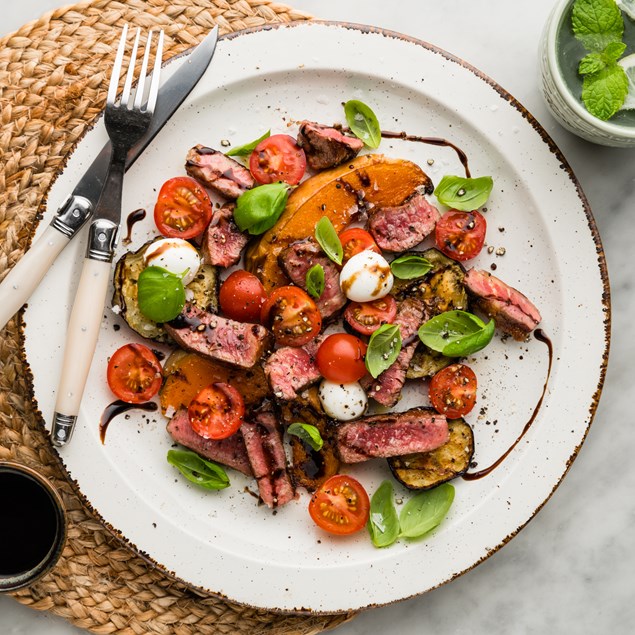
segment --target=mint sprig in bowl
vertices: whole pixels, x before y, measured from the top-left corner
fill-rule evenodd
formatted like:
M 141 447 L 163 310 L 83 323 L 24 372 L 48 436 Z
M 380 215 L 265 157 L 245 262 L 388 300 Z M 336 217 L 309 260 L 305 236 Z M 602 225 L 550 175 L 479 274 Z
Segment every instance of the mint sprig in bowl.
M 562 0 L 555 6 L 543 32 L 540 50 L 542 93 L 549 110 L 560 123 L 575 134 L 592 142 L 614 147 L 635 147 L 635 32 L 635 21 L 623 7 L 624 3 L 632 4 L 630 0 Z

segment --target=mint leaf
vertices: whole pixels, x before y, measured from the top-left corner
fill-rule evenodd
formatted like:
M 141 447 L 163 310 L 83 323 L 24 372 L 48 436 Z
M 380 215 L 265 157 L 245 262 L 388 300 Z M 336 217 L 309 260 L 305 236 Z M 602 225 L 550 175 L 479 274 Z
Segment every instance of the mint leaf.
M 622 55 L 626 49 L 626 44 L 622 42 L 612 42 L 607 45 L 602 54 L 602 58 L 606 61 L 607 65 L 617 61 Z
M 588 50 L 600 52 L 604 50 L 609 43 L 621 41 L 624 29 L 624 23 L 622 15 L 614 0 L 576 0 L 573 6 L 572 19 L 573 32 L 576 37 Z
M 607 65 L 603 58 L 602 54 L 595 52 L 587 55 L 580 61 L 578 71 L 580 75 L 592 74 L 602 69 Z
M 623 68 L 615 63 L 597 72 L 585 76 L 583 82 L 582 99 L 589 112 L 600 119 L 606 121 L 618 111 L 624 102 L 628 91 L 628 79 Z

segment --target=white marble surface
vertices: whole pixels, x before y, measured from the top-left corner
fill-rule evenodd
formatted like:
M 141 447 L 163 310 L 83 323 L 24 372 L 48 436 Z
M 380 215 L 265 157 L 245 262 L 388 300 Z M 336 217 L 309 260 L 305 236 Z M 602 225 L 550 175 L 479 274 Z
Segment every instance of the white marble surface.
M 340 635 L 433 634 L 475 633 L 480 634 L 564 634 L 625 635 L 635 632 L 635 461 L 630 460 L 629 449 L 635 438 L 630 401 L 633 381 L 627 371 L 635 353 L 635 342 L 628 325 L 635 310 L 630 252 L 635 238 L 635 151 L 603 148 L 580 140 L 560 127 L 547 112 L 538 90 L 537 47 L 541 29 L 553 4 L 552 0 L 405 0 L 389 3 L 372 0 L 292 0 L 293 5 L 321 18 L 377 25 L 427 40 L 469 61 L 496 80 L 528 108 L 553 137 L 573 167 L 592 206 L 603 241 L 611 278 L 613 315 L 612 355 L 602 399 L 586 442 L 570 472 L 546 506 L 514 540 L 474 570 L 450 584 L 418 598 L 366 612 L 337 631 Z M 4 635 L 67 635 L 84 633 L 60 619 L 24 608 L 8 597 L 0 597 L 0 632 Z M 1 32 L 9 32 L 53 8 L 67 4 L 58 0 L 23 0 L 4 4 Z

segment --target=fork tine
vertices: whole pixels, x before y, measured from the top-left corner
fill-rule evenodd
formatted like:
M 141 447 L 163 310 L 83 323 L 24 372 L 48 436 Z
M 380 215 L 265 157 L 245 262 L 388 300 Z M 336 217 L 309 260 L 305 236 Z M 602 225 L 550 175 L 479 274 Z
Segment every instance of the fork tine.
M 119 81 L 126 43 L 128 29 L 128 25 L 124 24 L 115 59 L 111 76 L 107 98 L 107 104 L 114 104 L 118 89 Z
M 161 69 L 164 33 L 161 29 L 160 31 L 155 58 L 154 67 L 152 73 L 148 98 L 146 107 L 146 111 L 152 113 L 154 109 L 157 99 L 159 87 L 159 81 Z
M 136 90 L 133 108 L 136 110 L 140 110 L 142 105 L 145 86 L 145 81 L 146 77 L 151 46 L 154 32 L 150 30 L 146 43 L 139 79 Z
M 123 90 L 121 96 L 121 106 L 126 107 L 130 98 L 131 91 L 134 74 L 137 52 L 141 29 L 137 28 L 132 50 L 130 56 L 129 64 Z

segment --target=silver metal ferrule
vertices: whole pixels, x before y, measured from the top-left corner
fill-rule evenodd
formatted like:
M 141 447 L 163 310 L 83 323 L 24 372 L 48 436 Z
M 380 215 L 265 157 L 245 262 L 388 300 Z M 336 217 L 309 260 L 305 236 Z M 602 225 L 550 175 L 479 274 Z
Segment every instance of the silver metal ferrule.
M 89 199 L 79 196 L 69 196 L 59 208 L 55 217 L 51 222 L 51 226 L 66 236 L 72 238 L 84 224 L 90 216 L 93 210 L 93 206 Z
M 90 225 L 90 231 L 86 254 L 87 258 L 104 262 L 111 262 L 117 242 L 118 232 L 119 226 L 111 221 L 104 219 L 97 219 Z
M 61 447 L 67 444 L 71 439 L 77 418 L 76 416 L 65 415 L 55 412 L 52 427 L 52 442 L 54 446 Z

